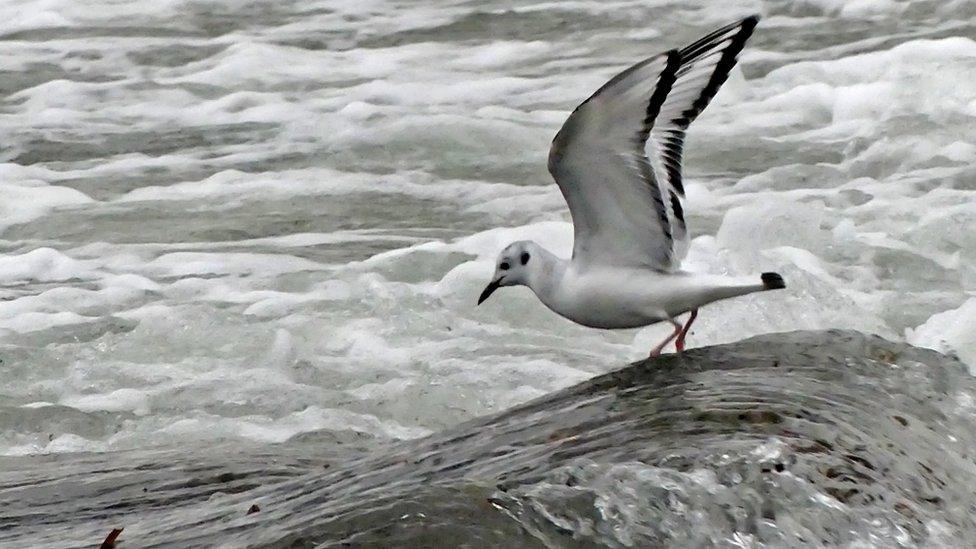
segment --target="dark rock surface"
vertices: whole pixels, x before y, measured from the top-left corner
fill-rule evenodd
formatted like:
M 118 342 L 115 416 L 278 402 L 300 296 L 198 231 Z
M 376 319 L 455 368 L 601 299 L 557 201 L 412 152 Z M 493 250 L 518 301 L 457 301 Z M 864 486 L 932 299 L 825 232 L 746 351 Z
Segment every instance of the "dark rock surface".
M 639 363 L 490 417 L 472 421 L 423 439 L 392 444 L 341 437 L 313 437 L 277 446 L 192 448 L 135 452 L 0 459 L 0 547 L 91 547 L 115 527 L 125 527 L 116 547 L 686 547 L 961 546 L 976 538 L 975 382 L 960 362 L 933 352 L 856 333 L 831 331 L 775 334 Z

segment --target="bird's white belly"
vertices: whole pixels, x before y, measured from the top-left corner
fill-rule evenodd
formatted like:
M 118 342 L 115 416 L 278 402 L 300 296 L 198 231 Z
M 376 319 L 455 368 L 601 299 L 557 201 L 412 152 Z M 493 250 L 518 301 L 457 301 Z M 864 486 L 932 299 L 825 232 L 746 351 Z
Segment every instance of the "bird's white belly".
M 644 311 L 629 307 L 628 303 L 623 301 L 615 302 L 604 301 L 588 306 L 582 304 L 564 312 L 555 311 L 565 317 L 579 324 L 593 328 L 610 329 L 618 329 L 635 328 L 649 325 L 666 319 L 667 315 L 650 314 Z
M 571 274 L 563 279 L 561 287 L 551 303 L 546 303 L 553 311 L 577 323 L 594 328 L 613 329 L 636 328 L 660 322 L 690 309 L 683 302 L 681 288 L 676 288 L 670 276 L 662 276 L 653 272 L 632 271 L 617 273 L 593 273 L 583 276 Z

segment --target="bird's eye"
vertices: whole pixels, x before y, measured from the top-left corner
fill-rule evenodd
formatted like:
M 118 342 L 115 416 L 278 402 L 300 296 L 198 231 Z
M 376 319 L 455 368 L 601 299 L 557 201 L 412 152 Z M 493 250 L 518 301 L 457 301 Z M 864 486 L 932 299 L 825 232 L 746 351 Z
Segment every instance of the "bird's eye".
M 511 267 L 510 266 L 508 262 L 502 262 L 500 265 L 500 269 L 503 270 L 507 270 Z
M 530 254 L 528 252 L 524 252 L 521 254 L 520 261 L 522 265 L 524 265 L 528 262 L 530 258 Z

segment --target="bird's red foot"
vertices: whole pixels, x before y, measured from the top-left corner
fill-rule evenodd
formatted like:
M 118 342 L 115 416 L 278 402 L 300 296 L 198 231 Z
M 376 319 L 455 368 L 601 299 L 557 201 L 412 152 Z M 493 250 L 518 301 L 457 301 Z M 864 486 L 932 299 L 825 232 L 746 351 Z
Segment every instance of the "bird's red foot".
M 675 346 L 678 353 L 683 353 L 685 346 L 685 339 L 687 335 L 691 325 L 697 317 L 697 309 L 692 311 L 690 316 L 687 322 L 681 330 L 675 342 Z
M 673 319 L 670 319 L 675 328 L 672 334 L 668 336 L 665 340 L 651 350 L 649 354 L 649 358 L 659 357 L 665 346 L 677 337 L 681 331 L 682 325 Z

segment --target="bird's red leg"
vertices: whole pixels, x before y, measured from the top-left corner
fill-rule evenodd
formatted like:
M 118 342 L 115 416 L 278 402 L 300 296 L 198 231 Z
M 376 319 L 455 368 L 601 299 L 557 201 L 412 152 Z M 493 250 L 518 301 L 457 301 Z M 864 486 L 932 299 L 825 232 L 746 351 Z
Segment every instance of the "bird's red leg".
M 672 318 L 668 320 L 673 324 L 675 328 L 672 334 L 671 334 L 664 340 L 650 351 L 649 358 L 658 357 L 665 346 L 677 337 L 681 331 L 682 325 Z
M 685 338 L 692 324 L 696 318 L 698 313 L 697 309 L 691 310 L 691 314 L 687 322 L 681 330 L 679 334 L 675 343 L 675 347 L 679 353 L 684 352 Z

